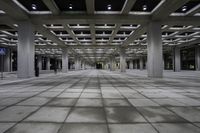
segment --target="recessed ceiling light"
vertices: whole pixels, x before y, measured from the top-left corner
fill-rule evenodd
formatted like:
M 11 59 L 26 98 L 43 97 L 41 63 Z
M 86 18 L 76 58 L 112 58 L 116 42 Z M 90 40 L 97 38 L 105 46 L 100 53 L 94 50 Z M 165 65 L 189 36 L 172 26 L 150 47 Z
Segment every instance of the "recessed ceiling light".
M 107 5 L 107 9 L 110 10 L 112 9 L 111 5 L 109 5 L 111 4 Z
M 36 4 L 32 4 L 31 6 L 33 10 L 37 10 L 37 8 Z
M 147 5 L 143 5 L 143 11 L 146 11 L 147 9 Z
M 183 13 L 184 12 L 187 10 L 187 6 L 183 6 L 182 9 Z
M 69 3 L 69 9 L 72 9 L 73 8 L 71 3 L 70 5 Z

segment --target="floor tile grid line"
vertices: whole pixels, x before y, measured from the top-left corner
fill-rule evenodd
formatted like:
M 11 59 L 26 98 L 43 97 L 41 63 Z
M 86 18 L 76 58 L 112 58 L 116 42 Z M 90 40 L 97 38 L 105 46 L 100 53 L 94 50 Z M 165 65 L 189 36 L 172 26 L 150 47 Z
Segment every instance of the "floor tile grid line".
M 41 106 L 39 106 L 39 108 L 32 112 L 21 120 L 17 122 L 12 126 L 3 133 L 6 133 L 10 131 L 8 130 L 10 130 L 16 126 L 17 124 L 21 123 L 30 116 L 35 113 L 43 107 L 45 106 L 55 98 L 58 96 L 56 96 L 52 98 L 53 99 L 48 101 L 48 102 Z M 34 96 L 32 97 L 34 97 L 49 90 L 55 87 L 57 86 L 55 86 L 52 87 L 46 90 L 41 92 L 42 93 L 37 94 Z M 63 83 L 59 83 L 56 85 L 59 86 L 61 84 L 65 83 L 65 81 Z M 29 122 L 24 122 L 27 123 Z M 61 93 L 62 93 L 62 92 L 61 91 Z M 59 94 L 58 93 L 58 95 L 59 95 Z M 29 99 L 29 98 L 28 97 L 28 99 Z
M 18 124 L 21 123 L 27 118 L 38 111 L 40 109 L 50 102 L 51 100 L 50 101 L 43 105 L 39 107 L 39 108 L 32 112 L 21 120 L 16 123 L 11 127 L 4 132 L 5 133 L 12 129 L 13 128 Z M 48 90 L 53 88 L 56 86 L 54 86 L 50 88 L 49 89 L 42 92 L 41 93 L 48 91 Z M 58 86 L 60 84 L 59 82 Z M 37 93 L 36 96 L 38 95 Z M 34 95 L 33 97 L 35 97 Z M 26 123 L 27 123 L 27 122 L 26 121 Z
M 174 114 L 180 117 L 181 118 L 186 122 L 170 122 L 170 123 L 189 123 L 199 128 L 197 125 L 194 124 L 195 124 L 187 120 L 187 119 L 186 119 L 176 113 L 168 108 L 169 107 L 163 106 L 159 104 L 161 107 L 169 111 L 169 112 L 172 112 Z M 153 101 L 152 99 L 146 96 L 141 93 L 139 91 L 135 90 L 136 91 L 148 99 L 154 102 L 156 101 Z M 166 123 L 166 122 L 157 122 L 157 123 Z M 151 122 L 151 123 L 156 123 L 156 122 Z M 173 107 L 176 107 L 176 106 L 173 106 Z M 129 86 L 128 86 L 129 87 Z M 173 98 L 172 98 L 173 99 Z M 176 100 L 177 101 L 177 100 Z M 157 102 L 156 103 L 157 103 Z M 182 102 L 181 102 L 182 103 Z M 180 106 L 179 107 L 180 107 Z M 191 107 L 191 106 L 190 106 Z M 196 106 L 195 106 L 196 107 Z
M 169 122 L 172 123 L 189 123 L 196 127 L 200 128 L 200 127 L 199 127 L 193 123 L 187 120 L 179 115 L 173 111 L 165 107 L 162 107 L 169 111 L 180 117 L 185 121 L 187 122 Z M 168 123 L 166 122 L 151 122 L 147 120 L 153 127 L 155 129 L 158 131 L 154 126 L 152 123 Z M 150 98 L 142 94 L 138 91 L 136 89 L 137 92 L 144 96 L 148 99 L 152 101 Z M 136 108 L 141 115 L 145 118 L 145 116 Z M 130 86 L 127 86 L 125 83 L 124 85 L 130 88 Z M 129 100 L 128 102 L 130 103 Z M 134 107 L 134 106 L 133 105 L 133 107 Z
M 6 107 L 0 110 L 1 111 L 12 106 L 14 106 L 22 102 L 37 96 L 37 95 L 41 95 L 39 94 L 46 92 L 51 89 L 55 87 L 56 86 L 51 86 L 53 87 L 49 87 L 49 88 L 34 95 L 23 99 L 16 103 L 6 106 L 4 106 Z M 56 87 L 57 86 L 58 86 L 63 83 L 57 83 Z M 55 80 L 56 80 L 56 79 L 55 78 Z M 65 82 L 65 81 L 64 80 L 64 82 Z
M 101 94 L 100 92 L 103 106 L 103 110 L 106 122 L 106 126 L 108 133 L 111 133 L 109 126 L 109 123 L 107 119 L 107 116 L 105 108 L 106 107 L 103 100 L 104 98 L 103 97 L 102 88 L 101 90 L 100 80 L 98 76 L 98 86 L 99 84 L 98 88 L 99 87 Z M 104 76 L 104 75 L 102 76 L 106 79 Z
M 80 99 L 81 94 L 80 94 L 73 106 L 71 108 L 64 120 L 61 124 L 60 128 L 58 129 L 57 133 L 59 133 L 63 130 L 62 129 L 66 123 L 66 121 L 68 117 L 74 109 L 76 104 L 77 104 L 79 97 Z M 82 78 L 86 78 L 82 76 L 83 77 L 79 77 L 81 78 L 74 84 L 76 84 L 82 80 Z M 85 84 L 83 88 L 85 88 L 87 83 L 88 83 L 90 79 L 89 78 L 86 84 Z M 84 89 L 82 89 L 81 93 L 82 93 Z
M 27 118 L 38 111 L 37 111 L 40 110 L 41 108 L 48 106 L 48 105 L 50 102 L 54 101 L 60 94 L 62 94 L 65 90 L 67 90 L 69 87 L 72 87 L 70 86 L 66 88 L 58 94 L 55 96 L 51 98 L 51 100 L 48 101 L 47 103 L 45 103 L 45 104 L 39 107 L 39 109 L 36 110 L 35 112 L 28 116 Z M 58 86 L 64 83 L 66 83 L 66 81 L 63 81 L 63 83 L 61 83 L 59 85 L 57 85 Z M 56 123 L 56 122 L 45 122 L 45 123 Z M 71 80 L 68 80 L 67 82 L 70 82 Z M 33 121 L 30 121 L 31 123 L 34 123 Z M 29 121 L 24 121 L 28 123 Z M 39 121 L 36 121 L 35 123 L 37 122 L 38 123 Z M 56 87 L 55 85 L 53 88 Z M 44 123 L 44 122 L 41 122 L 41 123 Z M 72 85 L 72 86 L 74 86 Z M 53 106 L 52 106 L 53 107 Z
M 17 106 L 21 106 L 16 104 L 18 104 L 22 102 L 37 96 L 37 95 L 41 95 L 40 94 L 45 92 L 49 90 L 45 90 L 43 91 L 42 91 L 36 94 L 29 97 L 23 99 L 18 102 L 15 103 L 7 106 L 4 107 L 6 108 L 0 109 L 0 111 L 4 110 L 8 108 L 16 105 Z M 50 87 L 49 89 L 53 88 L 54 87 Z
M 188 122 L 186 123 L 189 123 L 196 127 L 200 129 L 200 127 L 195 124 L 193 123 L 195 122 L 192 122 L 186 119 L 179 115 L 174 111 L 169 109 L 170 108 L 164 108 L 167 110 L 175 114 L 180 117 L 186 121 Z
M 5 133 L 12 129 L 14 127 L 18 124 L 22 122 L 24 121 L 22 120 L 24 120 L 36 112 L 44 106 L 48 104 L 50 101 L 51 103 L 51 100 L 45 104 L 33 112 L 31 113 L 23 119 L 15 124 L 4 132 Z M 56 86 L 58 86 L 63 83 L 60 83 Z M 55 86 L 51 88 L 49 88 L 51 89 L 55 87 Z M 46 91 L 50 90 L 48 88 L 48 90 L 46 90 Z M 54 98 L 57 97 L 56 95 Z M 65 82 L 64 80 L 63 84 Z M 64 89 L 63 91 L 65 91 Z M 42 91 L 41 93 L 43 93 Z M 67 88 L 66 87 L 66 89 L 67 89 Z M 61 91 L 61 93 L 62 93 L 62 92 Z M 59 94 L 58 93 L 58 95 L 59 95 Z M 44 92 L 45 92 L 45 91 L 44 91 Z
M 30 83 L 28 83 L 29 85 L 26 86 L 21 88 L 21 89 L 27 88 L 27 87 L 33 87 L 33 83 L 30 82 Z M 18 92 L 18 93 L 26 93 L 31 91 L 26 90 L 22 92 Z M 34 91 L 34 92 L 38 92 L 38 91 Z M 38 84 L 43 82 L 40 82 Z M 13 96 L 11 97 L 10 98 L 12 98 Z M 47 90 L 48 88 L 46 90 Z M 55 83 L 56 83 L 56 82 Z M 30 84 L 31 83 L 31 84 Z M 8 98 L 9 98 L 9 97 Z
M 186 105 L 183 105 L 183 106 L 175 106 L 175 105 L 172 106 L 172 105 L 163 105 L 159 103 L 157 101 L 155 101 L 155 99 L 151 99 L 154 102 L 160 105 L 161 107 L 166 107 L 167 109 L 168 107 L 186 107 Z M 182 103 L 182 102 L 179 101 L 175 99 L 172 99 L 180 103 Z M 162 98 L 157 98 L 157 99 L 162 99 Z M 184 103 L 183 103 L 184 104 Z M 190 107 L 191 107 L 191 106 Z M 195 107 L 196 107 L 196 106 Z
M 132 105 L 131 107 L 137 110 L 138 113 L 146 120 L 148 124 L 150 124 L 157 133 L 159 133 L 159 132 L 151 122 L 140 112 L 137 108 L 133 106 L 126 97 L 125 98 L 130 105 Z M 117 81 L 118 80 L 112 77 L 113 79 Z M 130 87 L 125 84 L 125 86 L 130 88 Z M 124 84 L 124 83 L 123 82 L 123 84 Z
M 26 79 L 22 80 L 24 79 L 17 81 L 17 80 L 13 82 L 4 83 L 0 83 L 0 85 L 6 85 L 15 83 L 19 84 L 24 82 L 28 82 L 27 83 L 32 81 L 33 80 L 39 80 L 40 79 L 52 77 L 52 75 L 53 74 L 48 74 L 50 75 L 46 75 L 41 77 L 35 77 L 28 79 Z M 53 75 L 53 76 L 57 76 L 58 75 Z
M 26 87 L 31 87 L 32 85 L 30 83 L 29 85 L 21 87 L 19 88 L 21 89 L 28 88 Z M 14 98 L 11 96 L 7 97 L 6 98 L 6 99 L 9 98 Z M 0 99 L 0 103 L 2 100 L 5 100 L 4 98 L 2 99 Z M 2 110 L 1 108 L 0 112 Z M 24 92 L 19 92 L 22 93 Z M 29 82 L 31 82 L 30 80 Z M 1 88 L 0 87 L 0 89 L 1 89 Z M 13 95 L 14 97 L 14 94 Z
M 170 98 L 181 103 L 185 104 L 186 106 L 193 107 L 200 107 L 199 105 L 195 106 L 196 105 L 188 105 L 188 104 L 178 100 L 175 98 Z M 190 99 L 197 100 L 193 98 L 192 98 Z M 190 98 L 189 96 L 188 98 Z M 185 107 L 184 105 L 183 107 Z

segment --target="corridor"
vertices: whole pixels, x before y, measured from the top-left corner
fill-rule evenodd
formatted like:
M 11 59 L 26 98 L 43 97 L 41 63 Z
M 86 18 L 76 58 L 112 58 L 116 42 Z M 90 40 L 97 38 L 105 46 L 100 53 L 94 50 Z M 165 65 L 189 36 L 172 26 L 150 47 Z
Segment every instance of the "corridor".
M 10 83 L 0 85 L 0 133 L 200 133 L 200 79 L 190 80 L 190 76 L 185 75 L 183 79 L 184 72 L 182 72 L 181 78 L 174 76 L 174 78 L 152 79 L 137 75 L 134 75 L 134 71 L 125 73 L 124 74 L 116 72 L 101 70 L 85 70 L 81 71 L 72 71 L 65 74 L 61 73 L 56 75 L 52 75 L 32 80 L 29 80 Z

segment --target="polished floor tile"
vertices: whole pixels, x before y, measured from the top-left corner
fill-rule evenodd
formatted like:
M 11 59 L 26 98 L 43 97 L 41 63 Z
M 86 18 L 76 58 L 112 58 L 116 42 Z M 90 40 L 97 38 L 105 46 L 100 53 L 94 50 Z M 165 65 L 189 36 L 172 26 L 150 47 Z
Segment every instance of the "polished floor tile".
M 174 72 L 164 72 L 164 78 L 160 79 L 146 78 L 146 71 L 129 70 L 125 73 L 121 73 L 117 71 L 97 70 L 81 70 L 79 71 L 70 71 L 67 73 L 59 73 L 55 75 L 52 74 L 43 78 L 36 78 L 32 80 L 28 80 L 0 85 L 0 133 L 199 133 L 200 127 L 200 72 L 186 72 L 188 71 L 174 73 Z

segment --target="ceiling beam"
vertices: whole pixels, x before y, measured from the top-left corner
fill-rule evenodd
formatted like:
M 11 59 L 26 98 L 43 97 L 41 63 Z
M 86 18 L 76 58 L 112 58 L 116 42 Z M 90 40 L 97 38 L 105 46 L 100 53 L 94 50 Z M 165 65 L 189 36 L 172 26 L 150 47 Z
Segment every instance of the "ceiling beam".
M 34 23 L 35 22 L 43 24 L 78 24 L 76 23 L 83 24 L 96 24 L 94 23 L 103 24 L 114 24 L 112 23 L 119 24 L 131 24 L 129 23 L 137 24 L 145 22 L 150 20 L 150 16 L 145 16 L 147 15 L 142 16 L 136 15 L 127 15 L 109 14 L 97 14 L 93 15 L 89 14 L 83 15 L 85 14 L 75 14 L 71 15 L 67 14 L 56 15 L 45 14 L 47 15 L 31 15 L 31 19 Z
M 200 13 L 200 4 L 197 5 L 197 6 L 190 10 L 185 14 L 188 16 L 192 16 L 196 14 L 196 13 Z
M 141 24 L 150 22 L 151 20 L 149 15 L 138 16 L 138 15 L 108 15 L 98 14 L 100 15 L 95 14 L 95 15 L 51 15 L 32 15 L 31 14 L 30 19 L 33 23 L 42 24 L 86 24 L 97 24 L 95 23 L 102 24 Z M 162 24 L 174 23 L 177 25 L 184 23 L 184 24 L 189 25 L 194 24 L 198 25 L 200 22 L 200 17 L 196 16 L 169 16 L 168 18 L 162 21 L 161 20 Z M 8 15 L 4 14 L 6 15 L 1 15 L 0 20 L 0 24 L 12 23 L 13 24 L 18 22 L 14 19 L 11 19 Z
M 16 20 L 25 20 L 29 19 L 29 17 L 27 13 L 18 6 L 11 0 L 0 0 L 0 9 L 6 12 L 7 15 Z
M 60 9 L 59 9 L 54 1 L 55 0 L 42 0 L 45 5 L 49 8 L 52 13 L 53 14 L 57 15 L 60 14 Z
M 69 27 L 68 25 L 64 24 L 63 26 L 65 31 L 66 30 L 69 34 L 71 38 L 73 38 L 74 41 L 78 44 L 80 44 L 78 40 L 75 35 Z
M 86 5 L 87 13 L 90 14 L 94 14 L 95 10 L 95 1 L 93 0 L 84 0 L 86 1 Z
M 153 12 L 152 16 L 152 20 L 161 20 L 165 19 L 172 13 L 181 7 L 185 4 L 191 0 L 165 0 L 159 7 L 158 9 Z
M 136 1 L 137 0 L 126 0 L 123 6 L 121 13 L 123 15 L 128 15 L 128 14 L 131 10 Z M 119 30 L 120 30 L 121 24 L 116 24 L 115 31 L 114 29 L 110 38 L 109 37 L 108 45 L 110 45 L 116 36 Z M 105 50 L 104 52 L 106 52 Z
M 65 47 L 67 46 L 63 43 L 65 42 L 63 42 L 56 37 L 56 36 L 43 26 L 39 25 L 35 25 L 36 30 L 41 34 L 54 42 L 61 47 Z
M 137 0 L 126 0 L 124 5 L 123 6 L 121 13 L 122 14 L 128 14 L 131 10 L 136 1 Z
M 196 44 L 200 44 L 200 38 L 197 39 L 193 41 L 187 42 L 181 43 L 183 44 L 178 45 L 178 47 L 183 47 L 192 45 Z

